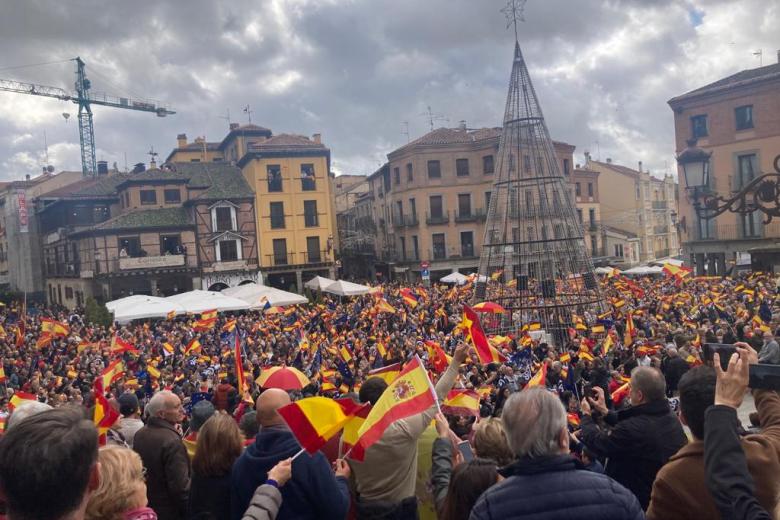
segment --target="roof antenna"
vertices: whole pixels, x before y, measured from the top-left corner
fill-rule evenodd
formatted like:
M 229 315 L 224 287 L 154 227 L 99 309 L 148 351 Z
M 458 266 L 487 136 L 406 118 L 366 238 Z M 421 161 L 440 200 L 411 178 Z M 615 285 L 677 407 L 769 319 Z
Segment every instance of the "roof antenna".
M 434 129 L 434 125 L 436 121 L 449 121 L 449 119 L 443 116 L 438 114 L 434 114 L 429 104 L 427 107 L 427 111 L 419 115 L 425 116 L 428 121 L 430 126 L 430 130 L 433 131 Z
M 403 126 L 402 134 L 406 136 L 408 144 L 410 141 L 409 126 L 409 122 L 407 121 L 402 121 L 401 123 Z
M 253 112 L 253 110 L 251 110 L 250 105 L 247 104 L 243 109 L 243 112 L 247 114 L 248 118 L 248 121 L 251 125 L 252 119 L 251 121 L 251 116 Z
M 527 0 L 508 0 L 506 6 L 501 11 L 507 19 L 507 30 L 511 25 L 513 28 L 516 42 L 519 42 L 517 25 L 518 21 L 525 22 L 524 14 L 524 10 Z
M 752 53 L 754 56 L 758 56 L 759 58 L 760 66 L 763 66 L 763 54 L 762 49 L 760 49 Z
M 152 169 L 156 167 L 156 158 L 159 154 L 160 153 L 154 151 L 153 145 L 152 145 L 149 152 L 146 153 L 150 156 L 150 169 Z

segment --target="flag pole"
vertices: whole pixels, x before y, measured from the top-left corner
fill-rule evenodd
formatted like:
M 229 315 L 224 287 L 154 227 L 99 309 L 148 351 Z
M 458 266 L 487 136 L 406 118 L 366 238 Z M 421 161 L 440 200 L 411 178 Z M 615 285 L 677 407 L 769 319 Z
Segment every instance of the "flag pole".
M 301 455 L 306 452 L 305 448 L 302 448 L 301 450 L 294 455 L 291 459 L 291 461 L 293 461 Z
M 428 382 L 429 389 L 435 401 L 438 413 L 442 414 L 442 411 L 439 398 L 431 381 L 427 371 L 425 371 L 426 375 L 426 378 Z M 415 354 L 415 357 L 420 365 L 420 366 L 424 366 L 421 360 L 417 354 Z

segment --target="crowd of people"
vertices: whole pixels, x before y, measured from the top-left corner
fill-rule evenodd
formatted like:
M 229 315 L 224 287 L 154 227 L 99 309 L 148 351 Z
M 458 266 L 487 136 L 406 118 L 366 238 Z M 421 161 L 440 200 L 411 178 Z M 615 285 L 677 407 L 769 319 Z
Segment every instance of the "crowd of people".
M 176 519 L 437 518 L 445 519 L 564 518 L 772 518 L 780 492 L 780 398 L 774 390 L 753 390 L 755 410 L 748 425 L 740 424 L 737 413 L 748 386 L 748 364 L 780 364 L 775 328 L 780 325 L 779 284 L 771 275 L 757 273 L 736 277 L 664 277 L 631 279 L 612 273 L 600 281 L 605 303 L 602 310 L 575 309 L 564 336 L 534 330 L 535 315 L 523 315 L 524 326 L 488 338 L 499 359 L 492 363 L 481 362 L 462 323 L 463 305 L 473 300 L 474 285 L 417 287 L 382 284 L 367 295 L 345 299 L 316 295 L 310 305 L 227 314 L 212 318 L 181 316 L 106 326 L 87 322 L 84 313 L 11 301 L 0 310 L 0 386 L 6 392 L 0 399 L 0 496 L 8 519 Z M 337 434 L 317 454 L 306 454 L 278 409 L 309 396 L 348 398 L 360 403 L 378 403 L 389 383 L 371 372 L 415 358 L 420 357 L 434 386 L 438 404 L 390 424 L 361 460 L 351 456 Z M 276 366 L 294 367 L 307 377 L 295 390 L 261 386 L 263 373 Z M 733 344 L 737 351 L 726 370 L 702 354 L 704 343 Z M 441 409 L 453 389 L 472 391 L 479 403 L 472 411 Z

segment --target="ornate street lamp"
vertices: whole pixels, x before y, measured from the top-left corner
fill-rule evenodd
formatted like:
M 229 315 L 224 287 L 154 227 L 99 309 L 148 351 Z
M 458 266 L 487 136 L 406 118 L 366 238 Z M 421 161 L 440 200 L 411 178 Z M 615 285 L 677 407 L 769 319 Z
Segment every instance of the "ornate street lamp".
M 775 217 L 780 217 L 780 154 L 774 159 L 774 172 L 763 174 L 753 179 L 732 196 L 727 198 L 715 193 L 710 186 L 710 159 L 712 154 L 696 146 L 696 139 L 690 139 L 686 149 L 677 156 L 677 161 L 683 170 L 688 196 L 698 217 L 705 220 L 709 220 L 727 211 L 744 215 L 759 211 L 767 215 L 763 223 L 768 224 Z

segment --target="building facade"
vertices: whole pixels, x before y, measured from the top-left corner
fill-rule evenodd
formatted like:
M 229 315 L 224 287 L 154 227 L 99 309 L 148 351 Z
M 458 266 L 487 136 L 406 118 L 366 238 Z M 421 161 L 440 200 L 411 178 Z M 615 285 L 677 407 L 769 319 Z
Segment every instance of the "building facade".
M 640 161 L 637 170 L 614 163 L 609 157 L 605 162 L 593 160 L 587 152 L 584 168 L 598 173 L 599 184 L 605 188 L 600 191 L 601 223 L 606 226 L 623 231 L 639 238 L 639 262 L 649 262 L 679 255 L 679 246 L 676 226 L 678 217 L 677 202 L 677 186 L 673 176 L 667 175 L 662 179 L 654 176 L 644 169 Z
M 388 154 L 388 162 L 369 177 L 370 192 L 373 197 L 373 213 L 377 234 L 376 247 L 383 276 L 401 276 L 413 281 L 420 276 L 422 263 L 427 263 L 433 280 L 456 270 L 471 272 L 477 270 L 485 231 L 485 223 L 494 180 L 495 165 L 502 128 L 468 129 L 463 125 L 457 128 L 439 128 Z M 555 152 L 562 174 L 570 179 L 573 171 L 572 160 L 574 146 L 554 141 Z
M 738 191 L 758 175 L 774 171 L 773 163 L 780 150 L 780 54 L 777 63 L 754 69 L 745 70 L 672 99 L 668 102 L 674 113 L 676 149 L 678 153 L 686 149 L 688 139 L 697 139 L 697 146 L 712 153 L 709 166 L 711 191 L 727 197 Z M 699 218 L 694 211 L 691 198 L 684 188 L 680 191 L 680 228 L 685 259 L 693 264 L 698 274 L 724 274 L 743 259 L 752 257 L 755 269 L 780 271 L 780 222 L 763 223 L 763 214 L 757 211 L 745 216 L 727 212 L 709 220 Z M 684 179 L 682 169 L 678 167 L 680 179 Z
M 254 207 L 254 198 L 239 169 L 225 164 L 187 163 L 166 163 L 162 167 L 131 174 L 110 172 L 43 195 L 37 199 L 36 215 L 41 231 L 47 301 L 71 308 L 82 305 L 89 296 L 105 302 L 133 294 L 165 296 L 194 289 L 220 290 L 226 287 L 259 280 Z
M 605 256 L 602 246 L 600 227 L 601 221 L 599 195 L 598 172 L 575 168 L 571 180 L 574 185 L 574 199 L 578 219 L 583 229 L 585 245 L 595 265 Z

